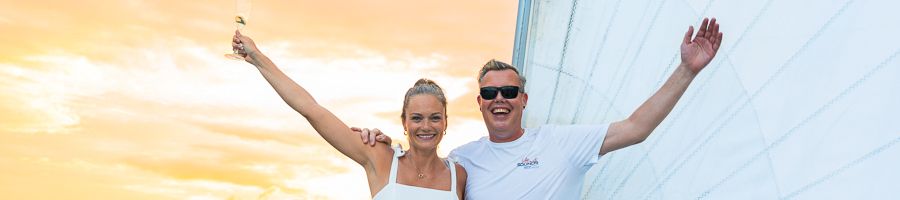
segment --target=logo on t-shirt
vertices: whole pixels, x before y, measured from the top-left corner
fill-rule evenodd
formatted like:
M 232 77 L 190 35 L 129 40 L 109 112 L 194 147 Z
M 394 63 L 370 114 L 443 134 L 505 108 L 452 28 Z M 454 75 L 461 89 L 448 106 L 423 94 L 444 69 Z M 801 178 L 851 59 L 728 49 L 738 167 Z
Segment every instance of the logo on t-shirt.
M 529 169 L 536 168 L 540 167 L 540 164 L 537 158 L 534 158 L 530 159 L 526 157 L 521 162 L 517 163 L 517 167 L 521 167 L 524 169 Z

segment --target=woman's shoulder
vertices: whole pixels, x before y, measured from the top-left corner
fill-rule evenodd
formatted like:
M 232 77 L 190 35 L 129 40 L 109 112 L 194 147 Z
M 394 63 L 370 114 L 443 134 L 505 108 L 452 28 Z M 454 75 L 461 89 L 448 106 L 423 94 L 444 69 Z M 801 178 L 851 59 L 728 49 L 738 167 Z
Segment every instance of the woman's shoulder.
M 390 163 L 396 155 L 394 154 L 399 153 L 403 151 L 398 151 L 397 147 L 391 147 L 390 145 L 382 143 L 376 143 L 376 145 L 371 147 L 370 146 L 370 150 L 374 155 L 374 159 L 375 161 L 386 162 Z
M 443 158 L 454 167 L 454 169 L 456 176 L 457 179 L 463 181 L 466 179 L 467 175 L 467 173 L 465 169 L 461 164 L 457 162 L 453 159 L 449 157 L 447 158 Z
M 376 143 L 375 146 L 371 146 L 366 150 L 372 155 L 369 168 L 375 172 L 379 176 L 387 175 L 390 171 L 391 164 L 395 155 L 395 151 L 392 147 L 387 144 L 381 143 Z
M 453 162 L 453 164 L 456 170 L 456 177 L 455 177 L 457 181 L 457 191 L 460 199 L 464 199 L 465 190 L 467 182 L 467 173 L 464 167 L 458 163 Z
M 456 171 L 457 177 L 461 177 L 460 176 L 464 179 L 466 178 L 467 174 L 467 173 L 464 167 L 458 163 L 454 163 L 456 162 L 453 163 Z

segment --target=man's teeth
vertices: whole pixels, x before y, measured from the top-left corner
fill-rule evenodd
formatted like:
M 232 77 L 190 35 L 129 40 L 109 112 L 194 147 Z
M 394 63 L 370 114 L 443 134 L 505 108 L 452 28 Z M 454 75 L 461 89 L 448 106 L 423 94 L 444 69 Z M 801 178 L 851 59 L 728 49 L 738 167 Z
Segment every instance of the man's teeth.
M 509 109 L 501 108 L 496 108 L 492 110 L 492 113 L 497 114 L 506 114 L 510 112 Z

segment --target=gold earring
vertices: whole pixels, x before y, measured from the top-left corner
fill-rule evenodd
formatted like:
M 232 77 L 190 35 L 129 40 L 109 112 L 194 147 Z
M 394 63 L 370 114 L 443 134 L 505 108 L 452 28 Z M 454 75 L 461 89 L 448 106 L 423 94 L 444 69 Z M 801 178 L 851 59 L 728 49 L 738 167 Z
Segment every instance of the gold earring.
M 404 135 L 408 135 L 408 131 L 405 130 L 404 133 Z

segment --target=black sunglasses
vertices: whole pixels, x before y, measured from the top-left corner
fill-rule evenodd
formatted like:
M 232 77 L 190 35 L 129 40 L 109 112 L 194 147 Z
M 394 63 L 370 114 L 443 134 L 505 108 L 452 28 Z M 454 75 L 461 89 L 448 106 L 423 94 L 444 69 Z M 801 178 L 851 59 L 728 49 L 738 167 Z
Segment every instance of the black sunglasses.
M 506 99 L 512 99 L 517 98 L 519 91 L 520 93 L 520 88 L 517 86 L 504 86 L 500 87 L 484 87 L 480 88 L 480 94 L 483 99 L 488 100 L 492 100 L 496 98 L 498 92 Z

